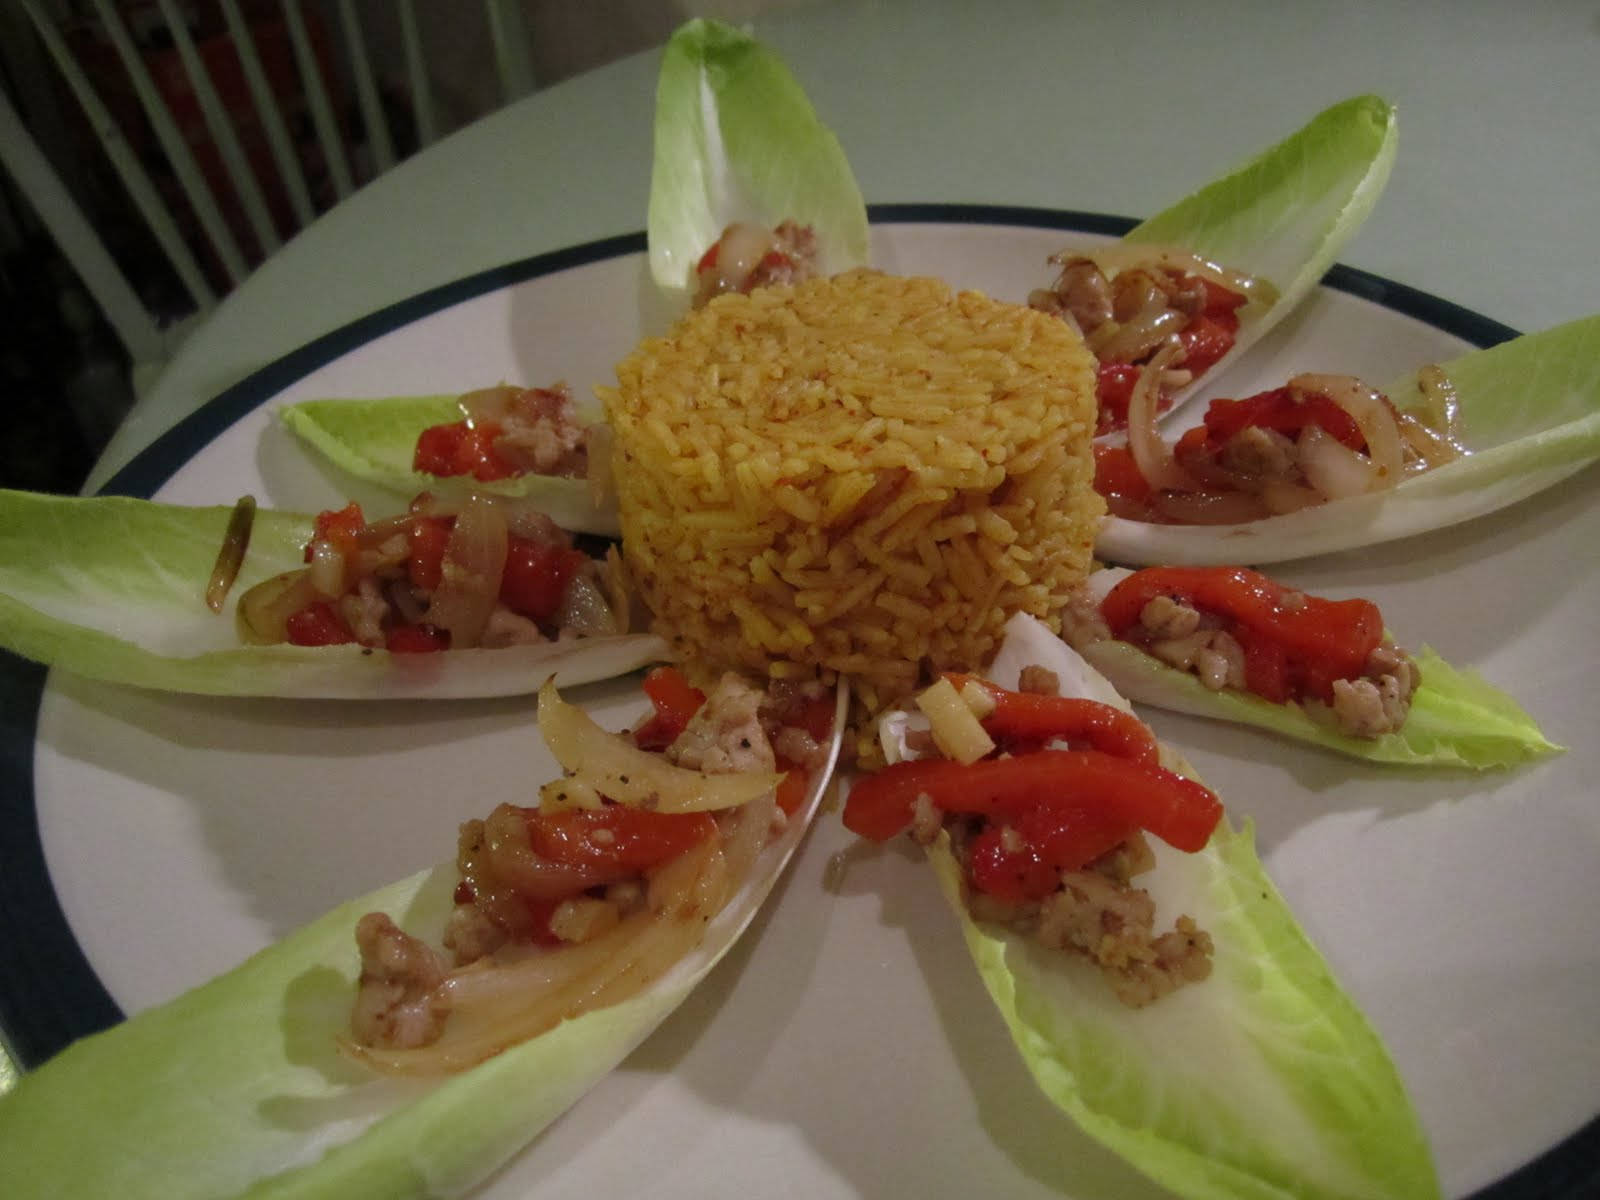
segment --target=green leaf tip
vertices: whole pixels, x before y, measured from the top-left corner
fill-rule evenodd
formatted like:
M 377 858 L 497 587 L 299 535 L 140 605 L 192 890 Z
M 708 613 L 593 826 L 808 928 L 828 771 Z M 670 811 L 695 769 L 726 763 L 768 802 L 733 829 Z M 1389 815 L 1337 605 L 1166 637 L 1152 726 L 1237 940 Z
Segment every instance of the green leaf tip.
M 839 140 L 820 120 L 806 94 L 775 51 L 728 24 L 697 18 L 680 27 L 666 45 L 658 81 L 652 175 L 647 227 L 651 275 L 659 286 L 674 294 L 690 289 L 695 265 L 732 222 L 751 221 L 771 227 L 788 218 L 812 227 L 817 236 L 822 271 L 829 274 L 867 263 L 869 234 L 864 201 Z

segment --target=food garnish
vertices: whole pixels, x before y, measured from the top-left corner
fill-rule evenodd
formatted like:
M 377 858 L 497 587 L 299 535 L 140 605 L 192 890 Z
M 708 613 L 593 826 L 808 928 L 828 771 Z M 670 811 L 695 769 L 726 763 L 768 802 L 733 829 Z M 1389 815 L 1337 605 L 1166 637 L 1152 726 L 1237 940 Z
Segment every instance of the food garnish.
M 1126 423 L 1135 377 L 1133 365 L 1150 363 L 1160 345 L 1172 346 L 1151 376 L 1150 401 L 1154 412 L 1173 412 L 1198 394 L 1200 380 L 1212 380 L 1299 305 L 1331 267 L 1341 249 L 1367 218 L 1386 184 L 1396 152 L 1397 126 L 1394 106 L 1371 95 L 1351 98 L 1324 110 L 1295 133 L 1129 231 L 1116 245 L 1065 249 L 1050 260 L 1059 269 L 1053 288 L 1036 291 L 1033 299 L 1047 310 L 1092 317 L 1084 331 L 1102 361 L 1100 433 L 1115 432 Z
M 308 566 L 267 579 L 240 597 L 237 617 L 242 638 L 249 643 L 318 646 L 354 644 L 404 653 L 530 645 L 587 637 L 612 637 L 628 633 L 628 582 L 620 556 L 613 547 L 603 561 L 589 557 L 547 516 L 524 502 L 474 494 L 462 502 L 442 502 L 425 493 L 403 514 L 368 523 L 357 503 L 318 514 L 303 556 Z
M 536 940 L 530 908 L 510 902 L 536 880 L 567 872 L 568 883 L 628 870 L 612 882 L 622 902 L 632 867 L 664 843 L 657 837 L 629 840 L 624 826 L 645 827 L 657 814 L 615 803 L 543 817 L 520 794 L 464 830 L 456 860 L 342 905 L 223 975 L 72 1046 L 23 1078 L 0 1102 L 0 1147 L 9 1180 L 28 1193 L 182 1200 L 245 1194 L 357 1197 L 458 1196 L 479 1185 L 606 1074 L 665 1019 L 711 971 L 751 921 L 814 818 L 837 760 L 844 698 L 792 686 L 758 717 L 773 732 L 772 754 L 805 758 L 803 788 L 773 791 L 721 816 L 690 814 L 685 820 L 707 831 L 684 852 L 647 868 L 642 908 L 623 913 L 608 932 L 596 907 L 576 900 L 563 915 L 556 903 Z M 504 938 L 473 966 L 446 970 L 437 1038 L 412 1048 L 366 1044 L 349 1025 L 363 967 L 357 929 L 372 952 L 362 1014 L 367 1032 L 406 1025 L 404 1014 L 383 1004 L 382 949 L 414 953 L 422 940 Z M 682 704 L 655 702 L 637 729 L 677 727 L 704 759 L 720 742 L 698 740 Z M 566 972 L 564 991 L 530 990 L 542 970 Z M 683 681 L 656 680 L 656 693 L 692 692 Z M 492 849 L 478 837 L 492 826 L 507 839 Z M 434 998 L 415 993 L 413 1011 L 427 1017 Z M 389 995 L 404 995 L 407 975 L 395 969 Z M 84 1128 L 94 1129 L 92 1153 L 85 1153 Z M 370 1068 L 414 1078 L 385 1080 Z
M 728 226 L 696 264 L 695 307 L 700 307 L 717 296 L 731 292 L 747 293 L 756 287 L 792 285 L 813 277 L 818 273 L 818 248 L 814 230 L 786 218 L 772 228 L 748 222 L 737 222 Z
M 460 499 L 474 493 L 525 499 L 569 531 L 615 537 L 617 526 L 607 473 L 606 431 L 593 405 L 579 400 L 564 383 L 527 387 L 502 383 L 456 395 L 401 396 L 382 398 L 320 398 L 283 406 L 276 411 L 281 421 L 297 438 L 351 476 L 378 485 L 407 499 L 427 490 L 439 499 Z
M 1170 749 L 1156 746 L 1160 768 L 1141 763 L 1134 739 L 1103 780 L 1090 771 L 1060 790 L 1042 786 L 1051 754 L 1076 767 L 1102 751 L 1023 748 L 1020 754 L 965 766 L 940 759 L 916 758 L 855 783 L 846 805 L 875 834 L 890 830 L 910 807 L 909 825 L 924 847 L 980 973 L 1032 1075 L 1050 1100 L 1089 1134 L 1166 1188 L 1186 1197 L 1288 1194 L 1312 1198 L 1437 1197 L 1439 1187 L 1425 1135 L 1384 1046 L 1299 927 L 1256 857 L 1250 828 L 1235 831 L 1213 806 L 1217 800 Z M 999 704 L 1047 708 L 1059 699 L 1014 691 L 1049 681 L 1085 713 L 1108 707 L 1142 729 L 1107 682 L 1038 621 L 1019 615 L 989 672 Z M 1033 813 L 1081 813 L 1058 867 L 1055 842 L 1035 829 Z M 884 729 L 893 757 L 928 753 L 927 740 L 901 720 Z M 952 805 L 987 807 L 988 823 L 937 811 L 947 797 Z M 1148 817 L 1177 842 L 1127 834 Z M 1028 775 L 1031 788 L 979 778 L 988 771 Z M 1027 737 L 1050 725 L 1014 716 Z M 912 780 L 922 771 L 934 782 L 925 790 Z
M 746 227 L 782 238 L 785 224 L 809 247 L 776 247 L 792 257 L 814 257 L 818 274 L 830 275 L 868 263 L 869 237 L 866 208 L 847 158 L 834 134 L 822 123 L 799 84 L 775 52 L 736 28 L 714 20 L 695 19 L 680 27 L 665 47 L 657 88 L 653 162 L 647 228 L 651 274 L 657 285 L 671 294 L 685 296 L 701 287 L 699 267 L 728 231 L 740 239 Z
M 529 694 L 552 672 L 565 684 L 612 677 L 666 657 L 666 645 L 651 634 L 625 632 L 626 605 L 615 567 L 577 562 L 560 589 L 545 588 L 552 577 L 521 558 L 507 572 L 479 559 L 494 544 L 514 545 L 509 525 L 536 521 L 528 511 L 503 511 L 499 504 L 467 505 L 481 538 L 455 534 L 459 513 L 445 505 L 370 524 L 354 509 L 324 514 L 322 530 L 310 516 L 258 509 L 235 582 L 237 622 L 211 611 L 203 594 L 235 513 L 232 508 L 179 506 L 122 497 L 79 498 L 0 490 L 0 644 L 20 655 L 86 676 L 149 688 L 215 695 L 395 699 Z M 423 602 L 411 589 L 411 563 L 436 564 L 454 581 Z M 547 633 L 534 642 L 539 618 L 499 613 L 501 591 L 521 606 L 555 600 Z M 405 653 L 442 647 L 442 631 L 459 640 L 443 653 Z M 428 560 L 422 542 L 439 552 Z
M 1270 306 L 1276 297 L 1270 284 L 1181 251 L 1123 243 L 1106 251 L 1062 252 L 1049 260 L 1060 269 L 1051 288 L 1035 290 L 1027 299 L 1030 306 L 1066 319 L 1079 330 L 1097 361 L 1098 436 L 1126 429 L 1135 400 L 1151 422 L 1170 407 L 1174 396 L 1204 375 L 1234 347 L 1240 328 L 1240 310 L 1248 305 Z
M 1145 423 L 1130 428 L 1129 450 L 1101 447 L 1098 488 L 1111 497 L 1111 513 L 1102 524 L 1096 552 L 1106 561 L 1138 565 L 1265 564 L 1363 546 L 1439 529 L 1489 513 L 1558 483 L 1600 455 L 1600 316 L 1592 316 L 1424 367 L 1376 391 L 1348 377 L 1309 377 L 1310 383 L 1214 404 L 1204 424 L 1184 435 L 1174 451 Z M 1269 458 L 1288 468 L 1275 480 Z M 1257 470 L 1242 461 L 1254 450 Z M 1206 524 L 1169 524 L 1180 517 Z
M 1062 615 L 1062 637 L 1126 697 L 1137 703 L 1254 726 L 1366 760 L 1397 765 L 1498 769 L 1559 752 L 1515 701 L 1472 673 L 1456 669 L 1425 645 L 1412 654 L 1394 645 L 1376 605 L 1361 599 L 1330 601 L 1282 584 L 1258 572 L 1236 566 L 1098 570 Z
M 225 535 L 205 591 L 206 605 L 214 612 L 221 612 L 238 574 L 248 548 L 256 510 L 256 501 L 253 496 L 247 495 L 237 501 L 231 514 Z

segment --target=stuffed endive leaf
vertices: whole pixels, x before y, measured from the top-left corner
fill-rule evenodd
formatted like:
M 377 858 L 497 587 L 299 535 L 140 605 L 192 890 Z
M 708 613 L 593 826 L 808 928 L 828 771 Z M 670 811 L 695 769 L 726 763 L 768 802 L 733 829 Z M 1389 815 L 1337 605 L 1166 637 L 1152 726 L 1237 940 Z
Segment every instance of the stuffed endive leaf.
M 1230 276 L 1247 276 L 1246 303 L 1232 314 L 1238 324 L 1225 353 L 1165 399 L 1167 417 L 1216 378 L 1299 305 L 1334 263 L 1337 255 L 1370 214 L 1389 177 L 1398 144 L 1395 108 L 1377 96 L 1352 97 L 1323 111 L 1296 132 L 1129 231 L 1114 249 L 1086 248 L 1088 258 L 1105 257 L 1109 266 L 1133 266 L 1139 247 L 1197 256 Z
M 1458 441 L 1466 453 L 1452 461 L 1409 476 L 1390 488 L 1348 497 L 1249 522 L 1219 525 L 1165 525 L 1107 516 L 1097 542 L 1097 555 L 1110 562 L 1138 565 L 1207 565 L 1280 562 L 1380 543 L 1448 527 L 1496 511 L 1562 481 L 1600 456 L 1600 318 L 1598 314 L 1437 363 L 1455 396 Z M 1390 383 L 1382 391 L 1401 412 L 1418 404 L 1420 370 Z
M 477 648 L 404 655 L 354 644 L 318 646 L 242 644 L 231 606 L 219 613 L 208 609 L 204 594 L 233 511 L 226 507 L 183 507 L 123 497 L 79 498 L 0 490 L 0 645 L 25 657 L 93 678 L 163 690 L 217 695 L 388 699 L 502 696 L 534 692 L 553 672 L 564 685 L 616 676 L 667 656 L 664 642 L 645 634 L 584 638 L 497 649 Z M 301 565 L 314 526 L 311 516 L 258 510 L 233 595 Z
M 485 1180 L 626 1056 L 706 977 L 750 922 L 800 842 L 827 789 L 837 758 L 843 694 L 833 707 L 835 732 L 796 812 L 760 855 L 694 948 L 651 985 L 626 1000 L 572 1017 L 459 1073 L 421 1079 L 376 1075 L 340 1052 L 339 1041 L 348 1034 L 359 965 L 354 930 L 363 914 L 380 911 L 419 936 L 437 938 L 451 912 L 459 879 L 455 864 L 444 865 L 342 905 L 209 983 L 69 1047 L 0 1098 L 0 1149 L 10 1196 L 117 1196 L 129 1200 L 243 1196 L 388 1200 L 461 1195 Z
M 453 394 L 372 398 L 323 398 L 283 406 L 277 413 L 286 428 L 347 474 L 409 497 L 425 490 L 441 495 L 474 491 L 531 499 L 565 529 L 611 537 L 619 534 L 614 505 L 608 502 L 603 489 L 589 479 L 522 473 L 482 482 L 469 476 L 438 476 L 413 469 L 418 438 L 428 429 L 462 420 L 459 398 Z
M 1223 817 L 1203 849 L 1185 854 L 1150 838 L 1156 865 L 1137 879 L 1151 894 L 1163 923 L 1187 914 L 1214 942 L 1210 975 L 1136 1009 L 1125 1006 L 1087 959 L 1042 947 L 1034 939 L 971 915 L 968 884 L 945 831 L 929 847 L 929 857 L 987 988 L 1031 1073 L 1049 1099 L 1091 1136 L 1168 1189 L 1195 1200 L 1415 1198 L 1440 1194 L 1425 1135 L 1383 1044 L 1298 926 L 1257 859 L 1250 830 L 1234 831 Z M 1033 618 L 1017 616 L 988 675 L 1002 687 L 1015 686 L 1024 665 L 1054 671 L 1062 693 L 1127 709 L 1104 679 Z M 1164 748 L 1163 764 L 1186 775 L 1189 768 Z
M 1277 703 L 1240 688 L 1207 689 L 1197 673 L 1172 666 L 1129 641 L 1110 637 L 1077 643 L 1077 652 L 1129 701 L 1208 718 L 1252 726 L 1368 761 L 1396 765 L 1488 769 L 1511 766 L 1561 751 L 1544 737 L 1537 723 L 1513 699 L 1472 672 L 1455 668 L 1426 645 L 1411 656 L 1421 676 L 1400 729 L 1374 737 L 1350 737 L 1326 720 L 1318 720 L 1296 701 Z M 1090 576 L 1085 593 L 1098 601 L 1132 571 L 1108 567 Z
M 652 176 L 647 228 L 651 274 L 659 287 L 678 294 L 693 289 L 695 266 L 731 224 L 746 221 L 771 228 L 788 219 L 810 227 L 816 235 L 820 270 L 826 275 L 866 264 L 869 250 L 867 211 L 848 161 L 834 134 L 820 121 L 804 92 L 774 51 L 731 26 L 712 20 L 693 19 L 678 29 L 665 48 L 657 89 Z

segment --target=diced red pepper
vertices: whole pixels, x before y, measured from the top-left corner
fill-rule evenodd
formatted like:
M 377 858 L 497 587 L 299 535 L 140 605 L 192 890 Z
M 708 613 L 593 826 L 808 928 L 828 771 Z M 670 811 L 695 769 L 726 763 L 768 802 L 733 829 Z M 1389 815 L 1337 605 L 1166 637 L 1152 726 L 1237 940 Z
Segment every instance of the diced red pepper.
M 1212 401 L 1203 419 L 1206 433 L 1206 446 L 1214 452 L 1232 437 L 1247 427 L 1259 427 L 1273 430 L 1293 439 L 1307 426 L 1316 425 L 1352 450 L 1365 450 L 1365 439 L 1358 424 L 1348 412 L 1320 393 L 1305 394 L 1298 399 L 1288 387 L 1266 391 L 1240 399 L 1219 398 Z
M 1246 303 L 1248 297 L 1243 293 L 1232 290 L 1205 276 L 1199 276 L 1200 281 L 1204 289 L 1206 298 L 1202 310 L 1209 315 L 1217 315 L 1223 313 L 1232 313 Z
M 509 539 L 499 594 L 501 601 L 514 611 L 535 621 L 547 621 L 557 614 L 571 576 L 588 557 L 580 550 L 513 535 Z
M 1185 357 L 1181 367 L 1197 376 L 1208 370 L 1232 348 L 1236 340 L 1239 322 L 1237 316 L 1231 311 L 1212 312 L 1208 309 L 1191 320 L 1178 336 L 1185 350 Z
M 803 805 L 809 791 L 810 779 L 809 774 L 804 768 L 793 766 L 787 769 L 776 790 L 776 805 L 788 816 L 794 816 Z
M 985 759 L 969 765 L 942 759 L 899 762 L 855 782 L 844 809 L 844 825 L 861 836 L 882 842 L 909 827 L 916 798 L 924 794 L 940 811 L 976 814 L 1015 825 L 1040 804 L 1089 809 L 1116 823 L 1147 830 L 1181 850 L 1196 851 L 1204 846 L 1222 813 L 1220 801 L 1202 785 L 1160 767 L 1091 750 L 1042 750 L 1011 757 Z
M 1228 630 L 1245 650 L 1247 687 L 1266 698 L 1279 702 L 1305 694 L 1329 701 L 1333 679 L 1358 677 L 1383 637 L 1382 617 L 1374 603 L 1360 599 L 1333 601 L 1297 592 L 1289 601 L 1288 590 L 1262 574 L 1242 567 L 1160 567 L 1141 570 L 1119 582 L 1102 602 L 1101 611 L 1114 635 L 1124 639 L 1138 623 L 1145 605 L 1160 594 L 1180 599 L 1205 612 L 1226 618 Z
M 1094 448 L 1095 462 L 1094 488 L 1107 502 L 1108 510 L 1115 515 L 1146 519 L 1148 506 L 1154 492 L 1138 467 L 1128 447 L 1096 444 Z
M 1031 845 L 1007 847 L 1003 827 L 991 824 L 977 835 L 969 848 L 968 869 L 973 886 L 982 892 L 1012 903 L 1042 899 L 1058 887 L 1059 873 L 1047 864 Z
M 702 691 L 692 686 L 682 672 L 675 667 L 662 665 L 653 668 L 645 674 L 642 686 L 655 711 L 634 733 L 635 743 L 641 748 L 654 751 L 664 749 L 677 739 L 707 698 Z
M 1098 414 L 1097 434 L 1126 427 L 1131 397 L 1141 371 L 1140 365 L 1127 363 L 1102 363 L 1098 366 L 1096 391 Z
M 496 452 L 494 443 L 501 433 L 501 425 L 492 421 L 464 421 L 428 427 L 419 435 L 413 458 L 413 470 L 440 476 L 469 475 L 485 483 L 519 474 L 519 469 Z
M 442 581 L 442 562 L 453 524 L 453 517 L 420 517 L 413 520 L 408 537 L 409 549 L 407 567 L 409 580 L 414 586 L 429 592 L 436 590 Z
M 304 554 L 305 561 L 312 561 L 312 543 L 319 541 L 329 542 L 347 559 L 353 556 L 359 548 L 359 535 L 367 524 L 359 504 L 353 501 L 340 510 L 324 510 L 315 518 L 312 542 L 307 543 Z
M 332 604 L 324 601 L 314 603 L 290 615 L 286 621 L 287 640 L 290 644 L 305 646 L 326 646 L 351 643 L 357 639 L 340 618 Z

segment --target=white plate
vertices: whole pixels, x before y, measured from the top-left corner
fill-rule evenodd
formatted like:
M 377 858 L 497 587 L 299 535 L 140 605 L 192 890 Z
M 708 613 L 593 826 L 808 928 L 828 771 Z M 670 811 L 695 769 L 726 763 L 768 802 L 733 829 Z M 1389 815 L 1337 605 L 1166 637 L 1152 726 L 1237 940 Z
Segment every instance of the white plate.
M 1387 1040 L 1431 1135 L 1447 1195 L 1464 1196 L 1537 1158 L 1600 1112 L 1600 809 L 1592 801 L 1600 748 L 1593 736 L 1600 660 L 1600 475 L 1593 469 L 1514 509 L 1441 534 L 1296 565 L 1284 575 L 1315 592 L 1373 597 L 1402 641 L 1424 641 L 1515 694 L 1570 752 L 1529 769 L 1478 776 L 1374 769 L 1244 731 L 1153 713 L 1156 731 L 1182 748 L 1240 817 L 1254 818 L 1265 861 L 1304 925 Z M 1155 1187 L 1075 1131 L 1032 1085 L 982 987 L 929 874 L 907 850 L 859 847 L 826 812 L 750 936 L 647 1044 L 520 1156 L 484 1194 L 494 1197 L 701 1196 L 1157 1196 Z M 112 998 L 128 1012 L 167 1000 L 347 897 L 452 855 L 457 822 L 502 800 L 524 801 L 551 768 L 531 724 L 529 699 L 450 703 L 300 703 L 192 698 L 97 684 L 54 674 L 41 701 L 33 781 L 45 859 L 72 933 Z M 459 391 L 497 381 L 599 383 L 657 313 L 639 253 L 558 258 L 573 265 L 502 286 L 482 279 L 379 315 L 256 378 L 150 453 L 124 481 L 166 478 L 156 498 L 183 503 L 229 502 L 245 491 L 272 505 L 311 510 L 369 494 L 309 458 L 271 419 L 276 404 L 319 396 Z M 1380 382 L 1467 345 L 1454 332 L 1327 287 L 1225 381 L 1235 396 L 1306 369 L 1354 372 Z M 1010 212 L 974 210 L 875 226 L 875 262 L 1018 299 L 1047 279 L 1044 257 L 1077 236 Z M 1407 304 L 1479 336 L 1488 323 L 1413 294 Z M 629 703 L 627 683 L 585 688 L 581 698 L 613 717 Z

